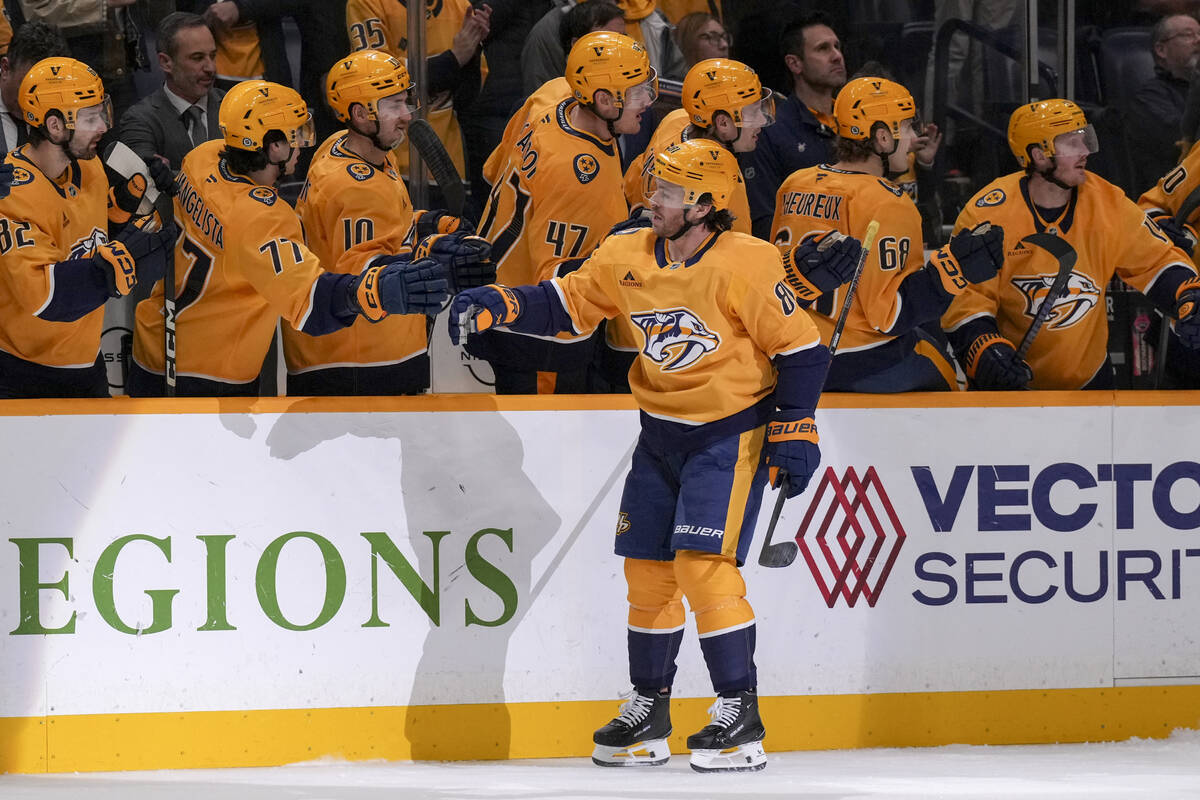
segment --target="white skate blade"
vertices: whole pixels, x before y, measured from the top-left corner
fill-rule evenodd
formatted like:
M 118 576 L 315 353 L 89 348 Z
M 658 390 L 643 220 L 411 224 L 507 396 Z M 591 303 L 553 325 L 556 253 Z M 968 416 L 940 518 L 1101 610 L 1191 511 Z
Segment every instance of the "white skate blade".
M 666 739 L 643 740 L 627 747 L 613 747 L 596 744 L 592 756 L 593 762 L 599 766 L 612 767 L 637 766 L 655 766 L 667 763 L 670 757 L 670 750 Z
M 700 772 L 754 771 L 765 768 L 767 759 L 761 741 L 722 750 L 692 750 L 690 763 L 693 770 Z

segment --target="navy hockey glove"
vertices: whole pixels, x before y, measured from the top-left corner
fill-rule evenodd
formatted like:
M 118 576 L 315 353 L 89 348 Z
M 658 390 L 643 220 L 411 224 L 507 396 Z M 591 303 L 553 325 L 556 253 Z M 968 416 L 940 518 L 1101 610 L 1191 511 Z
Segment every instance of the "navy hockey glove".
M 607 235 L 611 235 L 627 231 L 636 230 L 640 228 L 650 227 L 652 222 L 649 216 L 644 216 L 640 210 L 629 218 L 617 223 L 610 228 Z
M 10 194 L 14 173 L 14 168 L 12 164 L 8 163 L 0 163 L 0 200 L 6 197 Z
M 811 302 L 823 294 L 837 288 L 852 279 L 862 252 L 861 242 L 837 231 L 808 234 L 794 247 L 784 253 L 783 258 L 786 280 L 801 301 Z
M 452 215 L 447 210 L 420 210 L 415 212 L 413 216 L 412 229 L 413 241 L 419 242 L 432 235 L 439 234 L 459 233 L 470 234 L 474 233 L 474 227 L 465 219 Z
M 1016 390 L 1025 389 L 1033 376 L 1031 369 L 1023 360 L 1017 357 L 1016 351 L 1012 344 L 997 334 L 989 333 L 980 336 L 970 343 L 964 359 L 965 372 L 970 380 L 972 388 L 980 390 Z
M 927 265 L 935 270 L 947 294 L 956 296 L 962 293 L 969 284 L 978 284 L 995 277 L 1003 263 L 1003 229 L 999 226 L 984 222 L 969 230 L 963 230 L 951 238 L 949 244 L 935 251 Z
M 487 285 L 496 280 L 496 265 L 490 260 L 491 246 L 483 237 L 458 233 L 432 235 L 422 240 L 415 251 L 414 259 L 431 258 L 446 267 L 449 279 L 451 293 Z
M 172 218 L 163 226 L 157 214 L 150 214 L 133 220 L 112 238 L 124 244 L 132 256 L 140 263 L 149 256 L 173 249 L 181 231 Z
M 1169 238 L 1173 244 L 1183 250 L 1189 257 L 1193 255 L 1197 244 L 1200 239 L 1195 228 L 1188 224 L 1177 223 L 1171 216 L 1154 217 L 1154 221 L 1162 231 Z
M 349 306 L 371 322 L 378 322 L 392 314 L 437 314 L 448 295 L 444 268 L 432 259 L 409 261 L 407 256 L 398 256 L 387 259 L 378 259 L 360 275 L 348 285 Z
M 159 156 L 153 156 L 147 164 L 151 179 L 159 192 L 172 196 L 176 195 L 175 182 L 175 174 L 168 161 Z
M 784 473 L 788 480 L 787 498 L 795 497 L 803 492 L 820 463 L 820 451 L 818 445 L 818 434 L 811 409 L 779 409 L 766 426 L 766 441 L 764 446 L 765 462 L 769 468 L 769 479 L 772 487 L 778 487 L 781 482 L 780 472 Z
M 1200 349 L 1200 278 L 1192 278 L 1181 284 L 1176 293 L 1176 301 L 1175 314 L 1177 321 L 1175 325 L 1175 331 L 1181 342 L 1188 348 L 1193 350 Z
M 522 308 L 520 296 L 510 288 L 496 284 L 467 290 L 456 295 L 451 303 L 448 322 L 450 339 L 455 344 L 463 344 L 467 335 L 484 331 L 492 327 L 512 322 L 519 318 Z
M 121 297 L 129 294 L 137 282 L 136 262 L 124 245 L 120 242 L 106 242 L 95 249 L 91 255 L 94 266 L 102 273 L 110 297 Z

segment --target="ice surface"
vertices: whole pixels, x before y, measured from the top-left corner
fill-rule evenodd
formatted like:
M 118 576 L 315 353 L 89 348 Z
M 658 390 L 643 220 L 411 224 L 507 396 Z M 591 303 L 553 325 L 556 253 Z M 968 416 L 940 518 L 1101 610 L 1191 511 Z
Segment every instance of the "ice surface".
M 1200 797 L 1200 731 L 1178 731 L 1168 739 L 1098 744 L 919 748 L 772 753 L 766 770 L 756 773 L 711 776 L 691 772 L 685 755 L 676 755 L 666 767 L 640 769 L 595 767 L 587 759 L 555 759 L 497 762 L 421 763 L 354 763 L 325 761 L 274 768 L 0 776 L 0 797 L 4 800 L 388 800 L 431 800 L 503 798 L 566 800 L 733 798 L 790 798 L 829 800 L 965 798 L 971 800 L 1127 800 L 1131 798 L 1194 800 Z

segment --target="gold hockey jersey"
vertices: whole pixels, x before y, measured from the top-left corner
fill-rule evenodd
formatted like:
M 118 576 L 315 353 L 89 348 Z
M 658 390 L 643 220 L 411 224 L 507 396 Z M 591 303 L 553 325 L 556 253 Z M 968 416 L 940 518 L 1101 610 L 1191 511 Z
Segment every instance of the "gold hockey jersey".
M 412 221 L 413 208 L 392 153 L 382 168 L 375 167 L 347 148 L 344 130 L 326 140 L 314 156 L 297 206 L 308 245 L 328 272 L 359 274 L 374 257 L 401 252 Z M 348 327 L 322 336 L 312 336 L 286 327 L 283 331 L 284 352 L 289 373 L 299 373 L 322 367 L 377 366 L 395 364 L 427 350 L 426 324 L 424 315 L 392 315 L 375 324 L 360 318 Z
M 489 185 L 495 184 L 506 161 L 508 153 L 512 150 L 526 123 L 538 118 L 551 111 L 559 103 L 572 97 L 572 91 L 565 77 L 557 77 L 545 83 L 527 99 L 520 109 L 512 116 L 506 125 L 501 141 L 489 156 L 482 169 L 482 175 Z
M 819 345 L 818 331 L 784 280 L 780 254 L 771 244 L 731 231 L 709 236 L 693 256 L 679 263 L 669 257 L 665 241 L 646 228 L 608 237 L 579 270 L 554 280 L 577 331 L 593 329 L 602 319 L 620 318 L 637 335 L 639 351 L 629 375 L 631 390 L 641 409 L 654 417 L 693 425 L 721 420 L 754 405 L 773 391 L 777 377 L 771 358 Z
M 352 52 L 368 49 L 380 50 L 407 63 L 408 39 L 407 4 L 394 0 L 346 0 L 346 21 Z M 471 5 L 467 0 L 425 0 L 426 15 L 425 36 L 425 51 L 427 55 L 436 55 L 450 49 Z M 461 131 L 448 96 L 430 96 L 427 120 L 445 146 L 460 176 L 466 174 Z M 406 140 L 395 152 L 398 168 L 407 175 L 409 166 L 409 148 Z M 486 76 L 486 66 L 481 62 L 481 82 Z
M 567 259 L 587 256 L 614 224 L 627 218 L 628 212 L 621 186 L 622 176 L 616 139 L 604 141 L 573 127 L 568 119 L 576 101 L 566 99 L 527 125 L 506 158 L 504 168 L 487 201 L 478 233 L 492 244 L 492 257 L 498 268 L 498 281 L 507 285 L 531 284 L 553 277 L 556 266 Z
M 1160 179 L 1155 186 L 1146 191 L 1138 200 L 1138 204 L 1144 211 L 1154 216 L 1162 212 L 1173 217 L 1189 197 L 1200 185 L 1200 143 L 1196 143 L 1186 155 L 1181 163 Z M 1200 205 L 1190 212 L 1184 222 L 1194 225 L 1200 216 Z
M 1016 345 L 1022 340 L 1057 274 L 1059 266 L 1053 255 L 1021 240 L 1034 232 L 1050 232 L 1063 238 L 1078 254 L 1066 291 L 1055 305 L 1025 358 L 1034 373 L 1032 389 L 1077 389 L 1087 384 L 1105 362 L 1108 333 L 1105 296 L 1108 284 L 1114 274 L 1144 293 L 1170 265 L 1180 265 L 1194 272 L 1189 261 L 1121 190 L 1091 172 L 1057 219 L 1043 219 L 1030 201 L 1025 173 L 1013 173 L 989 183 L 968 202 L 955 222 L 955 232 L 987 221 L 1004 227 L 1005 263 L 999 276 L 987 282 L 971 286 L 954 301 L 942 320 L 942 328 L 950 332 L 979 317 L 994 316 L 1001 335 Z
M 298 216 L 272 189 L 231 171 L 219 154 L 225 143 L 215 139 L 193 149 L 183 161 L 174 202 L 175 217 L 183 232 L 175 249 L 176 337 L 176 370 L 179 375 L 233 383 L 248 383 L 259 374 L 280 316 L 296 329 L 302 327 L 312 312 L 315 284 L 323 271 L 316 255 L 305 244 Z M 164 372 L 163 281 L 158 281 L 150 297 L 137 305 L 133 358 L 143 368 L 158 375 Z
M 627 202 L 632 210 L 648 207 L 647 195 L 651 177 L 650 169 L 657 153 L 674 144 L 693 138 L 687 135 L 689 120 L 686 110 L 676 109 L 667 114 L 658 125 L 647 148 L 630 163 L 624 178 L 624 189 Z M 733 231 L 750 234 L 751 230 L 751 218 L 745 181 L 739 169 L 733 194 L 730 198 L 728 210 L 734 217 Z
M 74 322 L 47 321 L 37 316 L 64 287 L 55 287 L 53 265 L 60 261 L 88 256 L 96 246 L 107 241 L 107 200 L 108 184 L 104 168 L 98 158 L 74 161 L 59 183 L 45 175 L 25 155 L 28 145 L 6 154 L 5 161 L 14 167 L 11 193 L 0 201 L 0 350 L 27 361 L 51 367 L 89 367 L 95 362 L 100 346 L 104 312 L 103 305 Z
M 778 191 L 771 239 L 782 249 L 793 246 L 809 233 L 836 230 L 862 240 L 872 219 L 881 223 L 872 251 L 867 256 L 859 286 L 852 301 L 838 352 L 847 353 L 880 346 L 896 338 L 887 333 L 895 324 L 901 309 L 900 285 L 907 276 L 924 267 L 923 241 L 920 215 L 914 203 L 897 185 L 871 174 L 841 170 L 825 164 L 796 171 L 787 178 Z M 824 341 L 827 345 L 845 297 L 846 284 L 819 297 L 810 309 Z

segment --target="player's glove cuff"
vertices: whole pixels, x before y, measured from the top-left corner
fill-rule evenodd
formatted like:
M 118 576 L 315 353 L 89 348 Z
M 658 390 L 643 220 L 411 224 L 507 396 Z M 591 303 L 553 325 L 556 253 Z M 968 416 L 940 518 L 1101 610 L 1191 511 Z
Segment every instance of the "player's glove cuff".
M 811 409 L 778 410 L 766 427 L 766 438 L 764 449 L 769 481 L 772 487 L 779 487 L 783 480 L 783 474 L 787 476 L 788 497 L 793 497 L 803 492 L 820 462 L 819 437 Z
M 926 266 L 934 272 L 940 281 L 941 288 L 950 296 L 956 296 L 964 292 L 969 284 L 963 275 L 958 261 L 951 252 L 948 246 L 944 246 L 933 252 Z
M 120 179 L 110 186 L 108 197 L 108 221 L 114 225 L 123 225 L 129 222 L 138 209 L 147 190 L 147 181 L 145 176 L 140 173 L 136 173 L 127 179 Z
M 414 241 L 419 242 L 430 236 L 437 234 L 464 233 L 469 234 L 474 233 L 474 228 L 467 220 L 453 215 L 446 210 L 419 210 L 414 213 L 411 231 Z
M 129 294 L 137 283 L 136 262 L 123 243 L 114 241 L 105 243 L 97 247 L 92 254 L 93 263 L 103 274 L 108 292 L 110 297 L 121 297 Z
M 1176 318 L 1181 319 L 1196 312 L 1196 304 L 1200 302 L 1200 277 L 1193 277 L 1180 284 L 1176 291 Z
M 376 264 L 369 267 L 348 287 L 350 292 L 350 306 L 361 316 L 373 323 L 379 322 L 388 316 L 388 312 L 383 308 L 379 293 L 379 277 L 385 268 L 385 264 Z
M 984 351 L 993 346 L 999 346 L 1014 349 L 1012 343 L 998 334 L 988 333 L 980 336 L 973 340 L 968 347 L 964 356 L 964 371 L 969 378 L 974 378 Z

